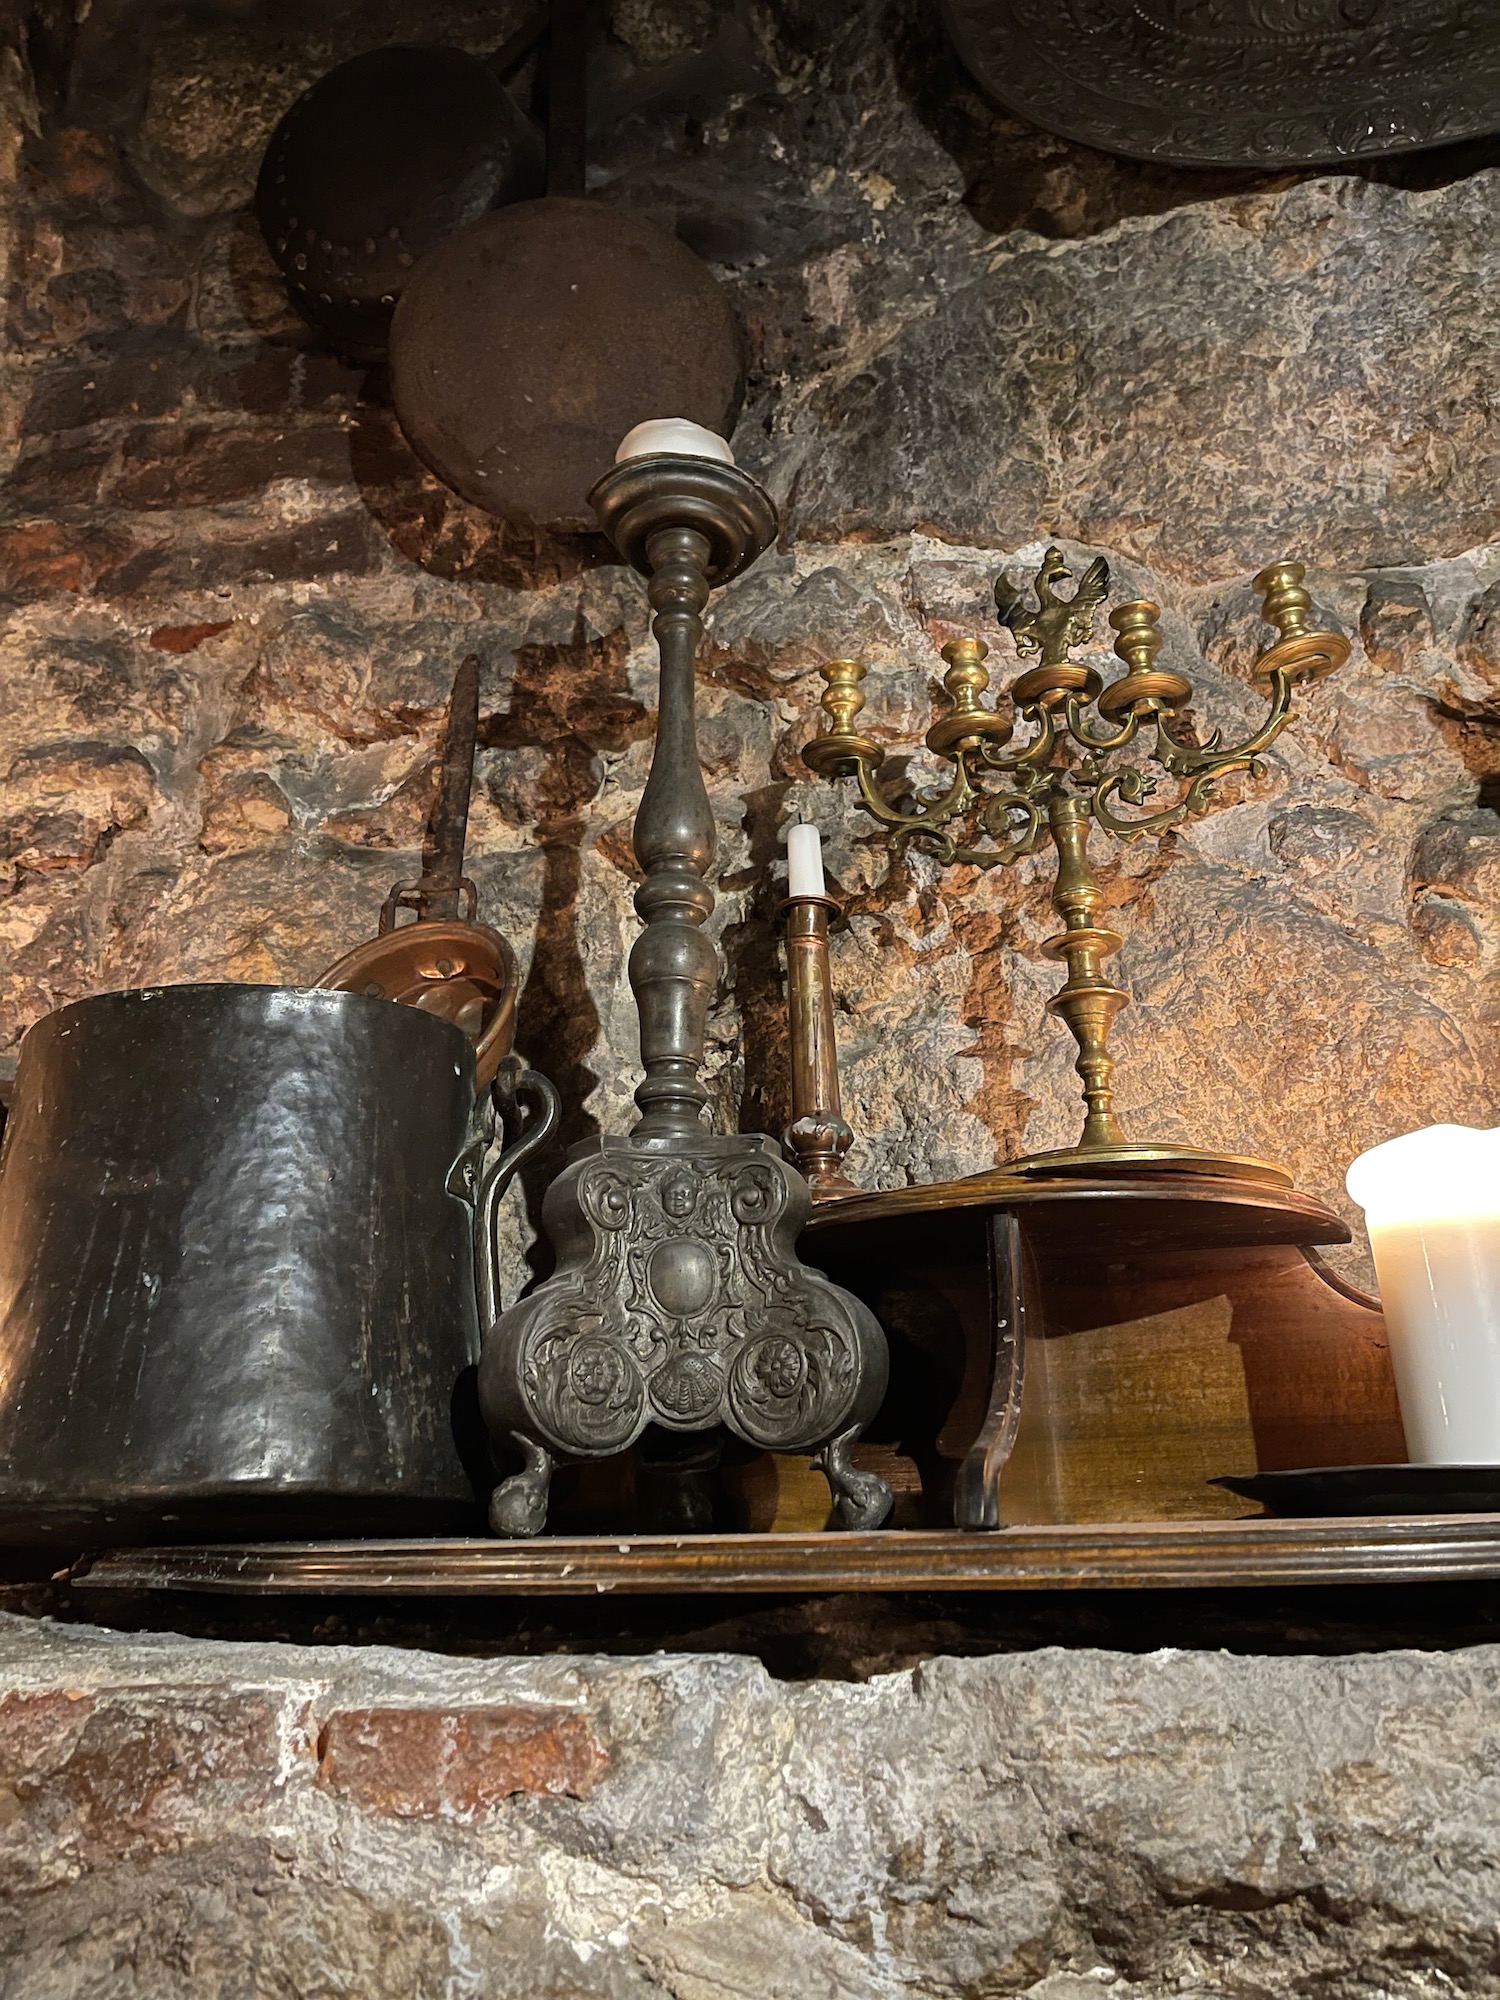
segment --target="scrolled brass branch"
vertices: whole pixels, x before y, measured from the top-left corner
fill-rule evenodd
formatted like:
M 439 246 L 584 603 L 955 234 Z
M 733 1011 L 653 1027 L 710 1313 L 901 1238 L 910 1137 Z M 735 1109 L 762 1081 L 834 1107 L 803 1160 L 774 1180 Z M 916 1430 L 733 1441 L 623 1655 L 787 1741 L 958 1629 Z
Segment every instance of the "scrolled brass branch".
M 952 781 L 942 795 L 921 802 L 919 811 L 905 811 L 884 796 L 875 781 L 887 758 L 883 745 L 855 729 L 855 719 L 866 704 L 861 685 L 867 671 L 862 662 L 843 658 L 826 663 L 819 670 L 827 686 L 820 702 L 832 725 L 803 748 L 804 761 L 821 776 L 854 776 L 863 809 L 901 845 L 916 839 L 931 845 L 945 864 L 961 854 L 947 827 L 982 803 L 970 771 L 969 758 L 982 744 L 1006 741 L 1012 727 L 1004 717 L 984 708 L 979 698 L 990 677 L 982 663 L 989 650 L 982 641 L 955 641 L 943 651 L 950 664 L 944 683 L 954 702 L 953 712 L 937 719 L 927 733 L 926 746 L 955 766 Z

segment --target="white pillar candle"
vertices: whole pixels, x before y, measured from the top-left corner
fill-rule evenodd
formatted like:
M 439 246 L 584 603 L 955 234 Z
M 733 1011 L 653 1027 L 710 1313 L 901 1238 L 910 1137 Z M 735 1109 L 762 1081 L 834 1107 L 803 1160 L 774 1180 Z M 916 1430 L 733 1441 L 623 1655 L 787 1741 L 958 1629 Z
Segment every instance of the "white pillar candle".
M 1349 1194 L 1364 1208 L 1378 1277 L 1409 1457 L 1415 1463 L 1500 1464 L 1500 1131 L 1440 1124 L 1385 1143 L 1358 1157 L 1346 1175 Z
M 729 445 L 723 438 L 705 427 L 683 418 L 666 418 L 642 422 L 629 431 L 618 447 L 615 458 L 617 464 L 633 458 L 663 454 L 706 458 L 733 465 L 734 459 Z
M 788 898 L 821 897 L 826 894 L 819 830 L 813 824 L 799 823 L 789 827 L 787 835 L 788 877 Z

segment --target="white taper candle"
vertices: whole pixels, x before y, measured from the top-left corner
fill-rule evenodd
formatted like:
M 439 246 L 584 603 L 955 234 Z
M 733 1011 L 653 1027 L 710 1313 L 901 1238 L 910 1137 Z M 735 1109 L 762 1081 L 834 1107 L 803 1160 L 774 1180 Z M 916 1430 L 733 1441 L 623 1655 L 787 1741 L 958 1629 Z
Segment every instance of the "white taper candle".
M 821 837 L 817 827 L 807 823 L 798 823 L 789 827 L 787 835 L 788 877 L 788 894 L 789 898 L 808 897 L 823 897 L 826 893 L 821 851 Z
M 1385 1143 L 1356 1158 L 1346 1177 L 1349 1193 L 1364 1208 L 1376 1267 L 1409 1456 L 1414 1463 L 1500 1464 L 1500 1131 L 1439 1124 Z

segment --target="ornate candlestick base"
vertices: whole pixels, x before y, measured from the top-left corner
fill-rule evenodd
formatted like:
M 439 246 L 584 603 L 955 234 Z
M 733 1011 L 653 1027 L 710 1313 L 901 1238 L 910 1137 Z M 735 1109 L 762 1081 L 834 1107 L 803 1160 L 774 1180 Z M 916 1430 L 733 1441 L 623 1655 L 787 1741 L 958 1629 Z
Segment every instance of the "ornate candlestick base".
M 703 1136 L 688 1146 L 671 1139 L 599 1138 L 576 1150 L 544 1199 L 543 1222 L 559 1256 L 557 1273 L 495 1324 L 481 1364 L 481 1399 L 490 1428 L 519 1446 L 527 1466 L 497 1489 L 490 1522 L 500 1535 L 531 1536 L 544 1525 L 553 1459 L 610 1457 L 632 1446 L 651 1422 L 684 1433 L 721 1426 L 759 1449 L 818 1453 L 845 1526 L 878 1527 L 892 1504 L 885 1482 L 852 1466 L 850 1449 L 884 1395 L 887 1369 L 884 1336 L 866 1307 L 797 1260 L 793 1246 L 813 1206 L 805 1184 L 765 1135 Z
M 817 1452 L 845 1526 L 878 1527 L 893 1503 L 887 1483 L 852 1466 L 851 1446 L 882 1400 L 888 1372 L 884 1335 L 867 1307 L 797 1260 L 793 1245 L 812 1208 L 807 1185 L 764 1135 L 710 1137 L 702 1123 L 708 1095 L 699 1077 L 719 956 L 701 929 L 715 899 L 704 878 L 714 853 L 714 822 L 697 755 L 694 719 L 695 660 L 710 586 L 738 574 L 772 541 L 776 524 L 772 502 L 747 475 L 718 460 L 669 453 L 625 460 L 596 485 L 590 500 L 605 531 L 628 561 L 648 576 L 662 671 L 657 741 L 633 836 L 644 877 L 635 902 L 644 923 L 628 966 L 639 1013 L 644 1078 L 634 1094 L 643 1116 L 629 1138 L 602 1137 L 577 1148 L 544 1199 L 543 1224 L 557 1252 L 556 1273 L 488 1329 L 479 1370 L 480 1403 L 492 1435 L 520 1449 L 525 1468 L 502 1483 L 491 1501 L 490 1522 L 499 1535 L 530 1536 L 543 1528 L 554 1460 L 611 1457 L 632 1445 L 650 1424 L 691 1434 L 723 1427 L 757 1448 Z

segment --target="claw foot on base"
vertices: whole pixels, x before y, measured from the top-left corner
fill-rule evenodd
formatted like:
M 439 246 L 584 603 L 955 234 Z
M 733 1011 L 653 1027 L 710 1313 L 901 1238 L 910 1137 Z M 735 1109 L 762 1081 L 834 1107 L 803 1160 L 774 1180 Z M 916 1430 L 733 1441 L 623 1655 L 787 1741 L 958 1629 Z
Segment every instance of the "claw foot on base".
M 522 1470 L 503 1481 L 491 1496 L 488 1514 L 491 1531 L 503 1538 L 528 1538 L 536 1536 L 545 1525 L 554 1461 L 545 1449 L 521 1433 L 511 1432 L 511 1439 L 522 1453 L 525 1463 Z
M 861 1470 L 852 1463 L 851 1453 L 860 1433 L 860 1426 L 854 1426 L 839 1434 L 814 1457 L 813 1464 L 824 1472 L 829 1484 L 838 1518 L 845 1529 L 860 1531 L 878 1529 L 885 1521 L 893 1508 L 894 1495 L 891 1486 L 879 1475 Z

